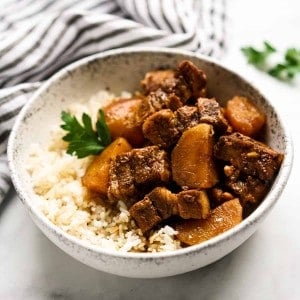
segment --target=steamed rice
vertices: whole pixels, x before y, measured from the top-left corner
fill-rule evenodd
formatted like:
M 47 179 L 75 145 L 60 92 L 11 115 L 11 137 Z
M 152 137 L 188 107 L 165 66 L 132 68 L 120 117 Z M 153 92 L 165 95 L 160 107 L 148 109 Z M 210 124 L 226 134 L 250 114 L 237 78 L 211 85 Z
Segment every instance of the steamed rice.
M 66 143 L 61 139 L 65 133 L 58 125 L 53 128 L 48 145 L 31 144 L 26 167 L 31 179 L 34 192 L 37 196 L 35 201 L 42 212 L 49 220 L 69 234 L 102 248 L 126 252 L 149 252 L 172 251 L 180 248 L 180 243 L 176 238 L 174 229 L 169 226 L 151 232 L 149 238 L 146 239 L 131 217 L 126 206 L 122 201 L 118 201 L 117 210 L 113 211 L 102 206 L 95 201 L 87 200 L 85 188 L 81 185 L 81 179 L 92 158 L 79 159 L 66 153 Z M 86 103 L 74 103 L 69 108 L 69 112 L 80 119 L 83 112 L 89 114 L 95 124 L 97 117 L 98 109 L 112 101 L 116 96 L 106 91 L 100 91 Z M 131 97 L 129 93 L 123 92 L 121 97 Z

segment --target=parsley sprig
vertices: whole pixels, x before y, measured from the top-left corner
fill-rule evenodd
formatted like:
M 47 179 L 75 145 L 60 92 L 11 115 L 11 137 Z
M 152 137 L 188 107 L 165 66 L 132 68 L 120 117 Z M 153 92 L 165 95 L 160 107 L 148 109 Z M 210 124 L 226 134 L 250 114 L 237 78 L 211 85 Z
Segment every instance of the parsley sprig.
M 251 46 L 245 47 L 241 49 L 241 50 L 247 58 L 248 59 L 248 63 L 259 66 L 260 67 L 265 64 L 268 57 L 272 54 L 276 52 L 276 50 L 271 44 L 266 41 L 264 41 L 264 49 L 262 50 L 258 50 Z
M 101 110 L 99 110 L 99 115 L 98 119 L 96 123 L 96 130 L 93 129 L 92 122 L 90 116 L 85 113 L 82 114 L 82 124 L 80 124 L 76 117 L 64 111 L 61 114 L 61 119 L 65 123 L 61 125 L 61 128 L 68 132 L 63 138 L 64 141 L 68 142 L 68 146 L 67 151 L 68 154 L 75 155 L 79 158 L 83 158 L 90 155 L 94 155 L 99 153 L 104 150 L 106 146 L 110 144 L 111 140 L 110 132 L 105 120 L 104 112 Z
M 289 48 L 285 51 L 284 60 L 272 66 L 268 66 L 268 61 L 269 57 L 277 51 L 270 43 L 264 41 L 264 49 L 260 50 L 254 48 L 250 46 L 240 49 L 247 58 L 249 63 L 254 65 L 258 68 L 265 71 L 274 77 L 284 80 L 289 80 L 293 79 L 300 74 L 300 49 L 293 48 Z
M 275 77 L 277 77 L 283 79 L 292 79 L 298 74 L 300 74 L 300 49 L 291 48 L 287 49 L 287 50 L 285 54 L 285 61 L 276 65 L 272 68 L 269 70 L 269 74 Z

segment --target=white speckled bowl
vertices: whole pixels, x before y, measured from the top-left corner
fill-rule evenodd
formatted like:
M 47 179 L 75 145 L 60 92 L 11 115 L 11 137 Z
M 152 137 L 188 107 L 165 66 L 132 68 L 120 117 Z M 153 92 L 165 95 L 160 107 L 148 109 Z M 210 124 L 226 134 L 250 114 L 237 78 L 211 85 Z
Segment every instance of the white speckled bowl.
M 101 53 L 81 60 L 63 69 L 46 82 L 35 94 L 26 105 L 18 117 L 10 137 L 8 147 L 8 156 L 12 179 L 18 194 L 25 207 L 30 213 L 33 220 L 49 239 L 64 251 L 85 264 L 102 271 L 124 276 L 145 278 L 169 276 L 186 272 L 205 266 L 221 258 L 236 248 L 252 235 L 276 203 L 286 184 L 292 165 L 293 153 L 291 140 L 283 123 L 275 109 L 265 97 L 254 87 L 241 77 L 209 58 L 186 51 L 165 49 L 147 48 L 130 48 Z M 192 61 L 205 71 L 208 77 L 208 87 L 209 93 L 221 101 L 225 101 L 234 95 L 242 95 L 250 97 L 267 115 L 266 141 L 269 145 L 285 154 L 284 160 L 278 175 L 269 192 L 259 207 L 246 219 L 242 223 L 230 230 L 206 242 L 169 253 L 122 253 L 104 250 L 86 243 L 66 233 L 52 223 L 38 210 L 33 200 L 33 192 L 24 164 L 25 156 L 28 151 L 28 145 L 33 142 L 45 142 L 49 135 L 50 128 L 49 124 L 60 123 L 60 113 L 69 103 L 83 99 L 87 99 L 98 90 L 108 88 L 117 95 L 123 90 L 133 91 L 139 88 L 139 81 L 147 71 L 162 67 L 173 67 L 184 58 Z

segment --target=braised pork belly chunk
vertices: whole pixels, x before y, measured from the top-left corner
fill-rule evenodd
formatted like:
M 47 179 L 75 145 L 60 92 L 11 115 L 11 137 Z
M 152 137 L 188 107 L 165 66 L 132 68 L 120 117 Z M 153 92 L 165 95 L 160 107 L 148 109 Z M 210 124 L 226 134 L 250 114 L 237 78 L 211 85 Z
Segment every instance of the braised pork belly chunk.
M 141 86 L 145 94 L 149 94 L 150 92 L 155 91 L 161 88 L 162 90 L 166 90 L 168 86 L 172 84 L 175 80 L 175 71 L 173 70 L 158 70 L 156 71 L 151 71 L 147 73 L 146 74 L 143 80 L 141 80 Z
M 118 155 L 115 160 L 111 162 L 108 186 L 108 199 L 110 203 L 116 203 L 120 200 L 124 201 L 129 206 L 133 204 L 142 195 L 147 192 L 153 187 L 159 185 L 168 183 L 171 177 L 170 166 L 168 159 L 167 154 L 164 150 L 160 150 L 157 146 L 150 146 L 138 149 L 134 149 L 123 154 Z
M 206 96 L 206 86 L 207 82 L 205 73 L 189 61 L 183 61 L 178 65 L 177 69 L 173 71 L 169 70 L 155 71 L 148 72 L 145 76 L 145 78 L 140 82 L 146 96 L 146 102 L 144 106 L 148 109 L 149 113 L 161 110 L 161 109 L 168 108 L 174 111 L 185 104 L 189 101 L 195 102 L 198 97 Z
M 157 225 L 162 221 L 165 220 L 174 215 L 177 215 L 178 211 L 178 201 L 177 196 L 167 189 L 163 187 L 158 187 L 154 189 L 141 200 L 134 204 L 129 210 L 130 213 L 141 229 L 145 233 L 147 232 Z M 151 218 L 147 217 L 151 215 Z
M 250 202 L 256 204 L 260 202 L 267 192 L 269 187 L 273 180 L 281 164 L 283 157 L 283 155 L 277 152 L 266 145 L 240 133 L 234 133 L 230 135 L 221 137 L 216 144 L 214 150 L 215 157 L 229 164 L 224 167 L 224 173 L 226 178 L 224 182 L 229 189 L 241 199 L 242 203 Z
M 266 145 L 242 134 L 238 133 L 234 133 L 230 135 L 221 137 L 215 146 L 215 155 L 216 157 L 229 163 L 239 171 L 245 174 L 257 177 L 262 180 L 272 180 L 274 177 L 283 159 L 283 155 L 272 149 Z
M 100 193 L 105 203 L 114 208 L 120 200 L 127 206 L 132 220 L 145 236 L 167 224 L 174 227 L 177 231 L 176 237 L 183 245 L 192 245 L 213 237 L 231 228 L 243 220 L 243 210 L 255 209 L 263 200 L 277 175 L 283 159 L 283 154 L 253 138 L 259 136 L 263 137 L 263 129 L 267 119 L 253 101 L 243 96 L 235 95 L 230 99 L 225 99 L 221 102 L 212 95 L 207 87 L 207 78 L 205 72 L 190 61 L 181 61 L 175 69 L 149 70 L 140 83 L 142 90 L 137 92 L 129 99 L 120 98 L 103 108 L 113 143 L 95 158 L 83 179 L 83 185 L 94 193 Z M 224 100 L 228 100 L 225 108 L 220 105 Z
M 156 209 L 157 209 L 158 213 L 163 220 L 165 220 L 174 215 L 178 215 L 178 202 L 177 195 L 171 192 L 171 191 L 164 187 L 158 187 L 154 189 L 146 196 L 148 197 L 153 204 Z
M 159 215 L 158 211 L 149 198 L 146 198 L 134 204 L 129 210 L 130 213 L 139 227 L 142 231 L 144 233 L 148 232 L 151 229 L 157 225 L 162 221 L 162 219 Z
M 152 144 L 160 146 L 162 148 L 167 149 L 176 143 L 180 135 L 180 132 L 177 126 L 177 121 L 175 115 L 173 111 L 169 109 L 163 109 L 154 113 L 149 117 L 145 121 L 142 128 L 144 136 L 149 140 Z
M 224 116 L 220 106 L 218 102 L 214 99 L 203 98 L 199 98 L 197 102 L 198 109 L 199 113 L 199 122 L 203 123 L 207 123 L 213 125 L 215 130 L 221 133 L 227 133 L 231 131 L 231 128 L 228 123 Z
M 206 91 L 207 79 L 206 75 L 202 70 L 195 66 L 192 62 L 188 61 L 182 61 L 179 65 L 177 71 L 177 76 L 181 81 L 181 85 L 183 86 L 187 86 L 190 93 L 190 97 L 194 99 L 197 99 L 198 97 L 202 97 L 206 95 Z
M 175 194 L 163 187 L 157 187 L 148 194 L 142 200 L 135 203 L 130 209 L 130 213 L 144 233 L 147 232 L 164 220 L 166 220 L 172 216 L 178 216 L 184 219 L 204 219 L 208 217 L 210 213 L 210 204 L 206 192 L 202 190 L 189 190 L 180 192 Z
M 142 89 L 144 90 L 145 94 L 150 94 L 151 92 L 162 91 L 169 95 L 173 94 L 180 98 L 183 104 L 191 98 L 197 99 L 199 97 L 206 95 L 206 85 L 207 81 L 205 73 L 201 69 L 197 68 L 194 64 L 189 61 L 182 61 L 178 66 L 176 70 L 165 70 L 151 71 L 146 73 L 145 77 L 141 82 Z

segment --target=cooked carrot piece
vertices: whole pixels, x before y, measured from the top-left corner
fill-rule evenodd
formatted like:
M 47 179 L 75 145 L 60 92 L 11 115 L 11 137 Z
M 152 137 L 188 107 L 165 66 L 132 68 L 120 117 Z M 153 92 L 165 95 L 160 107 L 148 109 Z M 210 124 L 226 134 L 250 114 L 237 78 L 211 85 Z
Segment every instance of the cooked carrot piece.
M 227 102 L 226 111 L 226 115 L 228 119 L 234 130 L 235 130 L 245 135 L 250 136 L 255 136 L 263 126 L 265 122 L 265 116 L 247 97 L 236 96 Z
M 206 219 L 192 219 L 179 221 L 175 226 L 176 231 L 178 231 L 177 238 L 185 244 L 190 245 L 194 245 L 210 239 L 230 229 L 242 221 L 242 206 L 237 198 L 232 200 L 231 200 L 224 203 L 213 210 L 212 211 L 210 216 Z
M 82 184 L 91 191 L 99 193 L 103 195 L 107 194 L 108 187 L 109 171 L 111 161 L 119 154 L 127 152 L 131 150 L 132 148 L 128 142 L 124 138 L 120 137 L 114 141 L 98 155 L 94 159 L 87 169 L 85 174 L 82 178 Z

